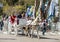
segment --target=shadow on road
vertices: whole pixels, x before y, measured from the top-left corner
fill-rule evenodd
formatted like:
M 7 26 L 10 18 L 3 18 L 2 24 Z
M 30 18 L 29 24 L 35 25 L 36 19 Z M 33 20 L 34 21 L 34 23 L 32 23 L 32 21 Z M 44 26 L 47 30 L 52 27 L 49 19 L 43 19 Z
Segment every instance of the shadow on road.
M 60 40 L 60 39 L 54 38 L 52 38 L 41 36 L 40 35 L 40 39 L 45 39 L 56 40 Z M 20 37 L 25 37 L 25 35 L 17 35 Z M 33 35 L 33 38 L 37 38 L 37 36 L 35 35 Z M 28 37 L 28 36 L 27 35 L 27 37 Z
M 49 37 L 40 36 L 40 39 L 45 39 L 48 40 L 49 39 L 49 40 L 60 40 L 60 39 L 57 38 L 49 38 Z M 0 38 L 0 40 L 18 40 L 14 38 Z M 17 37 L 28 37 L 28 36 L 25 36 L 24 34 L 23 35 L 17 35 Z M 37 38 L 37 36 L 36 35 L 33 35 L 33 38 L 30 39 Z M 29 37 L 30 38 L 30 37 Z
M 54 40 L 58 40 L 60 39 L 54 38 L 50 38 L 44 37 L 40 37 L 40 39 L 47 39 Z
M 0 38 L 0 40 L 15 40 L 17 39 L 11 38 Z
M 54 38 L 45 37 L 43 36 L 44 37 L 40 36 L 40 39 L 45 39 L 56 40 L 60 40 L 60 39 Z M 34 35 L 33 38 L 37 38 L 38 37 Z

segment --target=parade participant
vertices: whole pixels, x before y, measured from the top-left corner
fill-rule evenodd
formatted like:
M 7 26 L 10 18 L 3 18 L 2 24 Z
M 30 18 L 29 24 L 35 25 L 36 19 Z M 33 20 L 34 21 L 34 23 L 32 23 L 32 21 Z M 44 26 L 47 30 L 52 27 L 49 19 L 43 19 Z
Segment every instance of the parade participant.
M 43 21 L 43 25 L 42 34 L 45 35 L 46 29 L 46 21 Z
M 9 17 L 9 26 L 11 26 L 7 28 L 9 28 L 9 32 L 10 34 L 13 28 L 15 32 L 17 31 L 16 27 L 17 23 L 17 18 L 14 14 L 10 16 Z
M 1 29 L 1 19 L 0 21 L 0 31 Z
M 11 16 L 9 16 L 8 19 L 8 32 L 10 35 L 12 26 L 11 23 Z
M 0 29 L 2 32 L 3 28 L 3 24 L 4 26 L 3 20 L 0 20 Z
M 13 14 L 11 17 L 11 23 L 14 24 L 16 16 Z
M 42 21 L 39 22 L 40 29 L 41 31 L 43 26 Z

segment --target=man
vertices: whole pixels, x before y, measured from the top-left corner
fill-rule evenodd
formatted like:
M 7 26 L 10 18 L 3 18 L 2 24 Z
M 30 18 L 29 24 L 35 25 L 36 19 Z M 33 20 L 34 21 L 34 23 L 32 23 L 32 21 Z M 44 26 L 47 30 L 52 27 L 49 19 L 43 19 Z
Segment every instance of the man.
M 16 16 L 13 14 L 11 17 L 11 23 L 14 24 L 15 22 Z
M 17 31 L 16 27 L 17 23 L 17 18 L 14 14 L 10 16 L 9 19 L 9 25 L 10 23 L 9 27 L 10 25 L 9 29 L 9 33 L 11 33 L 12 29 L 12 27 L 17 34 L 16 30 Z
M 1 19 L 0 21 L 0 31 L 1 29 Z
M 44 21 L 43 24 L 42 34 L 45 35 L 46 29 L 46 21 Z
M 2 28 L 0 28 L 2 32 L 3 28 L 3 24 L 4 26 L 3 20 L 0 21 L 0 26 Z

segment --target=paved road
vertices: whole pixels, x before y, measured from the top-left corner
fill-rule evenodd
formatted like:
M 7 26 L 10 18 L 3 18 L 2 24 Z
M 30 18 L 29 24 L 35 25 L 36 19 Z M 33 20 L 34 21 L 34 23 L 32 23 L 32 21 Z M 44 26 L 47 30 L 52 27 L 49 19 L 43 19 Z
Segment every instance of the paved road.
M 0 42 L 60 42 L 60 36 L 55 35 L 57 36 L 51 36 L 49 35 L 45 36 L 41 36 L 41 38 L 39 39 L 36 37 L 34 37 L 32 38 L 20 35 L 16 36 L 14 35 L 2 34 L 0 32 Z

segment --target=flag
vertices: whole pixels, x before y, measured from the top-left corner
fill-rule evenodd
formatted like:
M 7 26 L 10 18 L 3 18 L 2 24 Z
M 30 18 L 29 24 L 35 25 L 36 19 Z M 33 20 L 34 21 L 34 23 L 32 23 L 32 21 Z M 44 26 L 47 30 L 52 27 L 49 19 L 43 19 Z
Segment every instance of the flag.
M 34 7 L 35 6 L 31 6 L 30 13 L 30 17 L 34 16 L 33 15 L 33 13 L 34 9 L 33 11 Z
M 35 6 L 33 7 L 32 18 L 35 19 Z
M 35 19 L 36 13 L 35 15 L 36 9 L 36 0 L 35 1 L 34 5 L 35 5 L 33 8 L 32 19 Z
M 25 15 L 26 15 L 27 18 L 30 13 L 31 5 L 30 7 L 28 7 Z
M 55 5 L 54 0 L 52 0 L 48 11 L 48 19 L 52 17 L 54 17 L 55 13 Z

